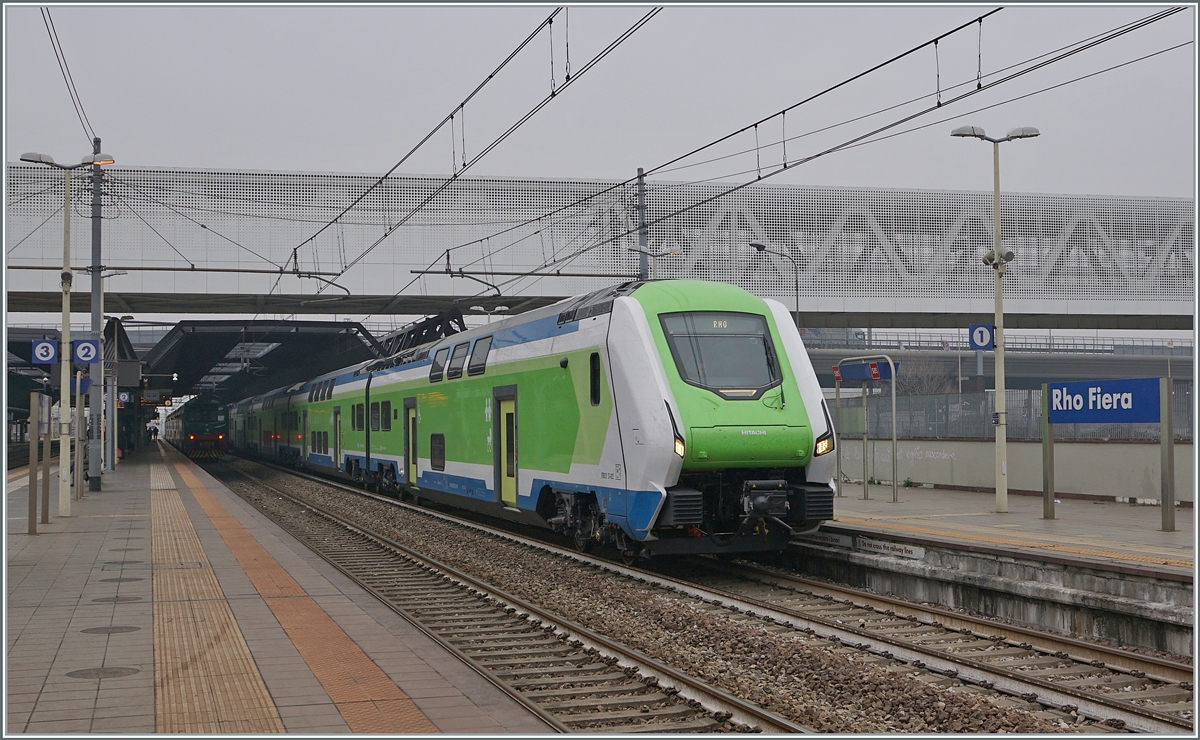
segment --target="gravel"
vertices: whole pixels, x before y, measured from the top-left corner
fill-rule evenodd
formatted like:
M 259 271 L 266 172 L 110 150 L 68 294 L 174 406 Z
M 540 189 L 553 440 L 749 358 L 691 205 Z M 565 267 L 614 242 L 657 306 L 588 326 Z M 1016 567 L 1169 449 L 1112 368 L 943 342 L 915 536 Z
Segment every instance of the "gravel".
M 769 632 L 760 622 L 739 623 L 732 612 L 703 610 L 700 601 L 635 584 L 561 557 L 446 523 L 425 515 L 240 461 L 230 464 L 303 499 L 315 502 L 355 521 L 368 522 L 377 532 L 443 563 L 469 573 L 510 594 L 539 605 L 567 619 L 616 640 L 729 693 L 819 731 L 845 733 L 1063 732 L 1069 730 L 1032 714 L 1041 707 L 1032 704 L 1030 711 L 994 705 L 986 696 L 931 685 L 912 675 L 900 674 L 863 662 L 869 656 L 798 632 Z M 233 490 L 246 490 L 237 480 L 229 482 Z

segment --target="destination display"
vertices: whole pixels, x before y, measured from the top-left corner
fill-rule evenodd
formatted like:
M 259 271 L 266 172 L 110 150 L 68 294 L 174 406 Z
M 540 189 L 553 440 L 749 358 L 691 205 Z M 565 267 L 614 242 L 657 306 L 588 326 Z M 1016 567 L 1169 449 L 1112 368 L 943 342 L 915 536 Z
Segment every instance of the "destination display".
M 1048 384 L 1049 402 L 1049 420 L 1051 424 L 1080 423 L 1157 423 L 1160 419 L 1159 378 L 1139 378 L 1133 379 L 1082 381 L 1078 382 L 1052 383 Z

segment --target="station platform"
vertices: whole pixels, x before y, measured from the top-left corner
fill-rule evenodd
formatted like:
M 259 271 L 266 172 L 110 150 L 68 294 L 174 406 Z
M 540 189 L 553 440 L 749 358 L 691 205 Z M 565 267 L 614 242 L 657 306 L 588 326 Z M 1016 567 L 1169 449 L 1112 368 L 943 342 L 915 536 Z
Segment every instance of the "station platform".
M 337 571 L 195 465 L 164 445 L 145 449 L 104 477 L 104 490 L 73 502 L 72 517 L 52 516 L 35 537 L 27 534 L 27 479 L 21 470 L 9 471 L 7 487 L 7 704 L 6 733 L 259 733 L 544 733 L 548 729 L 534 716 Z
M 898 502 L 892 503 L 892 485 L 869 485 L 869 499 L 864 500 L 862 483 L 843 484 L 842 496 L 834 498 L 834 520 L 823 526 L 821 531 L 836 532 L 842 527 L 865 533 L 933 540 L 962 547 L 1005 550 L 1034 559 L 1053 556 L 1093 561 L 1097 564 L 1189 576 L 1194 567 L 1195 531 L 1194 507 L 1176 507 L 1174 532 L 1163 532 L 1161 507 L 1064 497 L 1055 504 L 1055 519 L 1043 519 L 1043 498 L 1009 494 L 1007 513 L 997 513 L 995 493 L 914 487 L 897 489 Z

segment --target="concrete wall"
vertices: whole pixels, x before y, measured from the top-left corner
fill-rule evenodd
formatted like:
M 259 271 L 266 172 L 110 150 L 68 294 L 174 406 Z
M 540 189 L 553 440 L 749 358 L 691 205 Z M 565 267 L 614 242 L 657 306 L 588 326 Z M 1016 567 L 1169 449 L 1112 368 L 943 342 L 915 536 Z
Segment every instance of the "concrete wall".
M 1110 442 L 1055 442 L 1055 479 L 1057 492 L 1156 500 L 1160 498 L 1160 445 L 1156 443 Z M 915 483 L 995 489 L 994 441 L 898 440 L 898 480 L 910 479 Z M 1040 442 L 1011 442 L 1007 443 L 1009 490 L 1042 490 L 1042 448 Z M 1194 475 L 1193 444 L 1175 443 L 1176 500 L 1194 501 Z M 862 480 L 863 445 L 861 439 L 845 439 L 839 444 L 843 475 Z M 891 440 L 871 440 L 868 444 L 872 449 L 870 475 L 878 480 L 892 480 Z

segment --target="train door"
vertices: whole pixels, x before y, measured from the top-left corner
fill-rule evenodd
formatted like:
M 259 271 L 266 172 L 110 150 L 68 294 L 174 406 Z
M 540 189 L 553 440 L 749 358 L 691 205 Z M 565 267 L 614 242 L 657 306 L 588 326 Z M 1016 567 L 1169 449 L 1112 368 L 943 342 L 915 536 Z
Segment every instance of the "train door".
M 340 469 L 342 464 L 341 406 L 335 406 L 332 411 L 332 420 L 334 443 L 333 458 L 334 466 Z
M 500 502 L 506 507 L 516 508 L 518 491 L 517 480 L 518 463 L 517 442 L 516 386 L 507 386 L 494 389 L 493 400 L 495 411 L 493 426 L 494 437 L 499 439 L 499 444 L 495 446 L 495 460 L 497 487 L 500 494 Z
M 310 450 L 309 439 L 309 434 L 307 424 L 307 410 L 304 410 L 301 414 L 301 429 L 302 459 L 307 462 Z
M 417 462 L 418 458 L 417 435 L 417 411 L 415 398 L 407 398 L 403 400 L 405 421 L 404 425 L 406 482 L 410 485 L 416 486 L 418 477 Z

